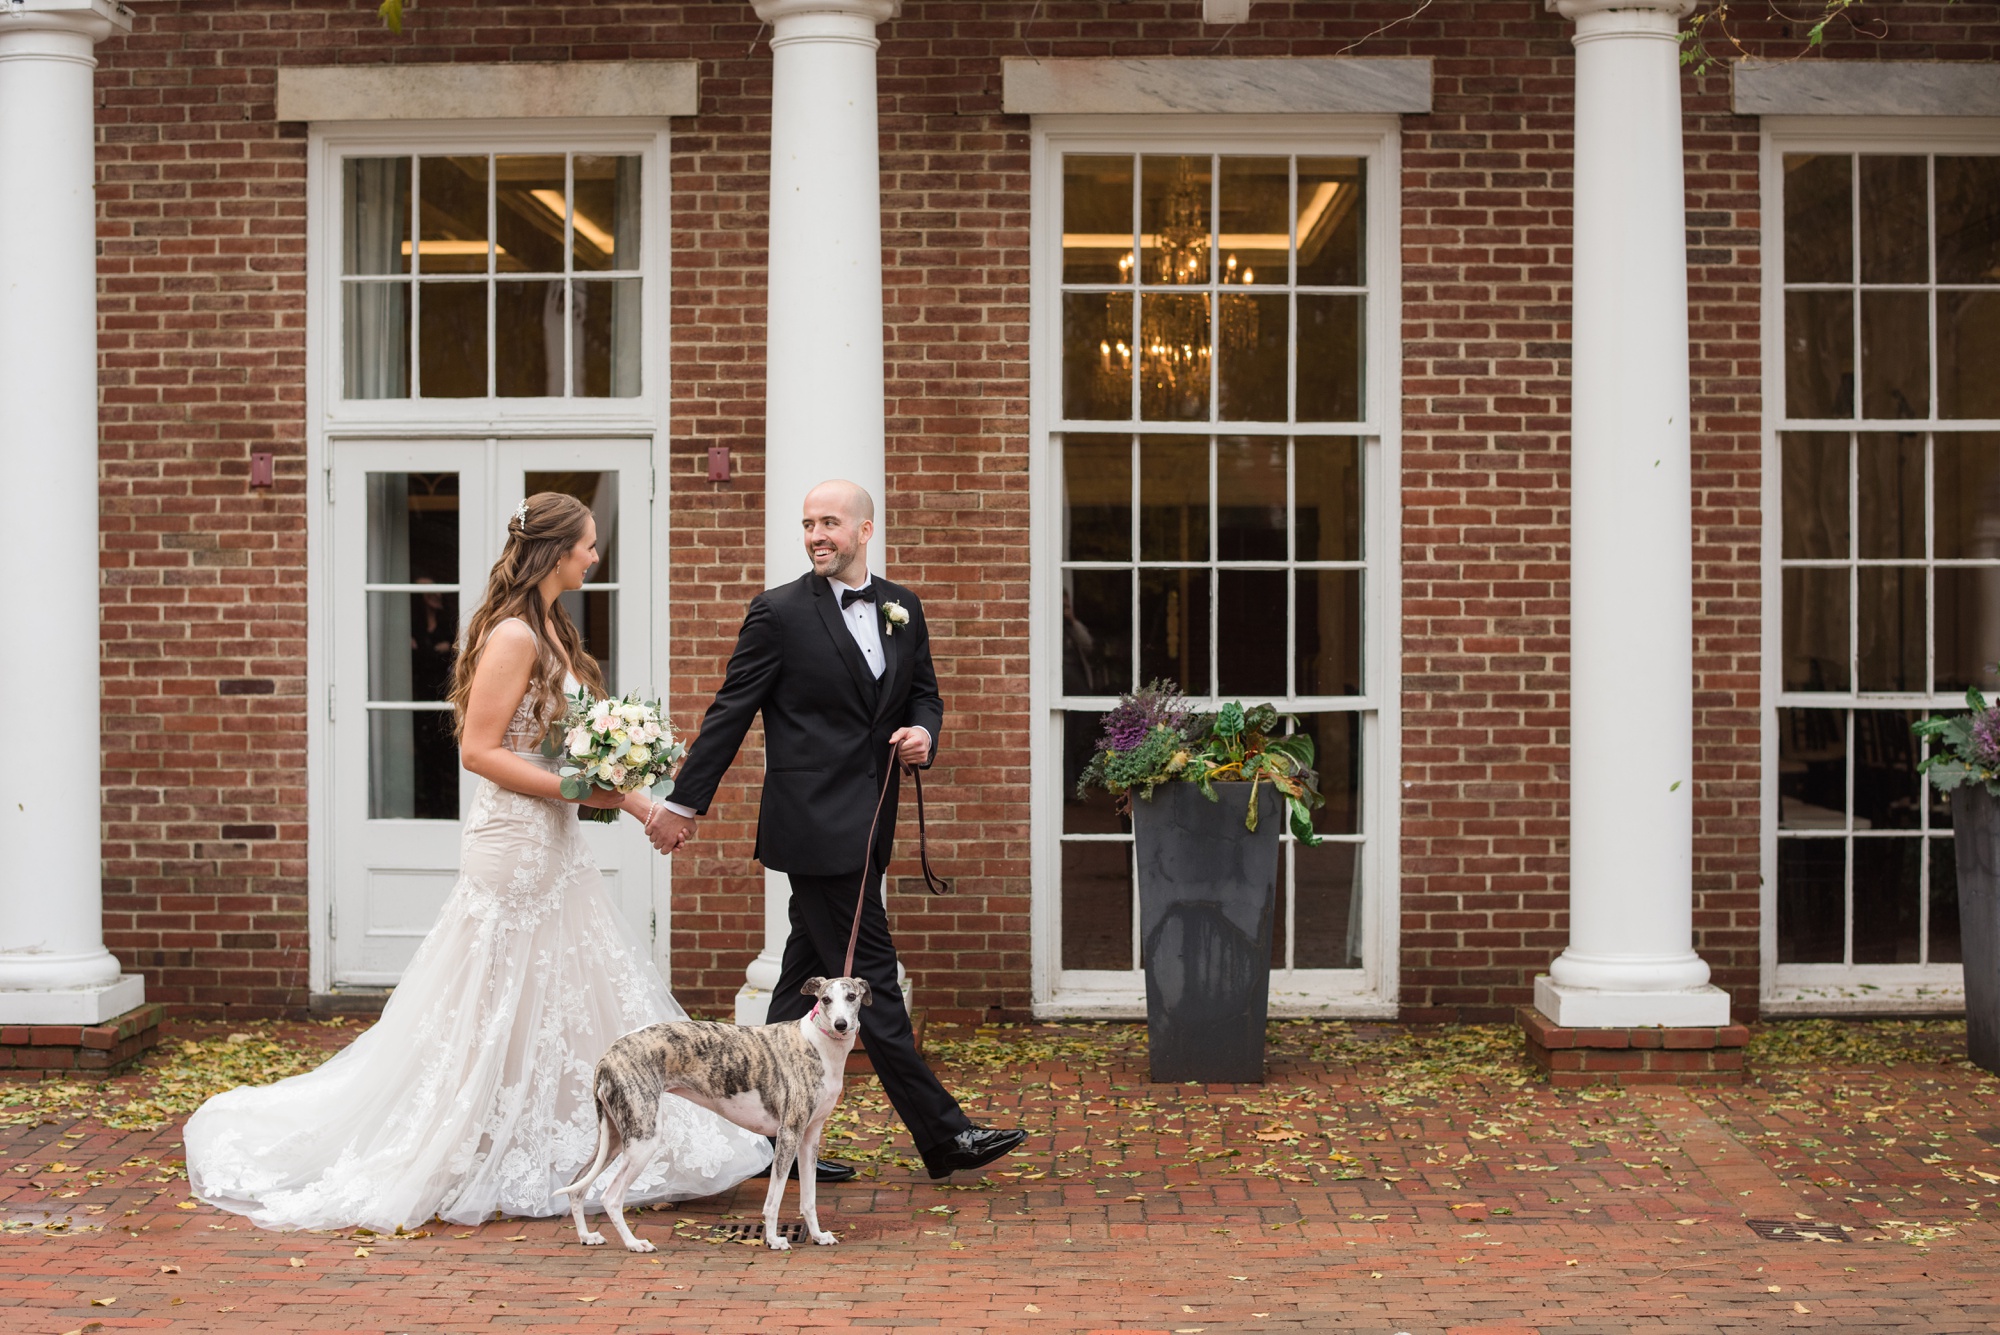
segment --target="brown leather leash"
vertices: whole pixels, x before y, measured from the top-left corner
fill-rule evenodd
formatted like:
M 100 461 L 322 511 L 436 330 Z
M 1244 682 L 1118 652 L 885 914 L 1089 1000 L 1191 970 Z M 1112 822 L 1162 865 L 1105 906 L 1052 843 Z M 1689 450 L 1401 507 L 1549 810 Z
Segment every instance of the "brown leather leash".
M 841 976 L 851 978 L 858 939 L 860 919 L 867 891 L 867 882 L 872 863 L 874 840 L 888 792 L 906 767 L 896 755 L 892 745 L 889 760 L 869 829 L 855 908 Z M 919 831 L 920 864 L 927 889 L 934 896 L 952 892 L 951 882 L 934 873 L 929 858 L 925 808 L 921 771 L 914 767 L 907 767 L 915 783 Z

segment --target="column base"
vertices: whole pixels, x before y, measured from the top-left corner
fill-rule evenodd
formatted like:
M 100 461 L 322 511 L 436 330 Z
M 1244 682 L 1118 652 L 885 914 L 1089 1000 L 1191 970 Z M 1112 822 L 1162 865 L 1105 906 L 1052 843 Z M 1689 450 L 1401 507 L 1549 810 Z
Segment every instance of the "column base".
M 1729 994 L 1712 985 L 1669 991 L 1621 991 L 1565 986 L 1542 974 L 1535 979 L 1535 1008 L 1556 1025 L 1571 1028 L 1631 1027 L 1712 1027 L 1730 1024 Z
M 100 1025 L 144 1005 L 143 975 L 128 973 L 111 982 L 88 987 L 56 989 L 0 989 L 0 1025 Z
M 1559 1087 L 1665 1085 L 1739 1085 L 1744 1081 L 1748 1030 L 1744 1025 L 1674 1026 L 1563 1027 L 1555 1024 L 1534 1008 L 1522 1007 L 1518 1012 L 1529 1059 L 1552 1084 Z
M 81 1025 L 0 1024 L 0 1078 L 37 1079 L 101 1078 L 118 1073 L 158 1044 L 164 1009 L 159 1003 L 147 1003 L 112 1018 L 103 1024 Z

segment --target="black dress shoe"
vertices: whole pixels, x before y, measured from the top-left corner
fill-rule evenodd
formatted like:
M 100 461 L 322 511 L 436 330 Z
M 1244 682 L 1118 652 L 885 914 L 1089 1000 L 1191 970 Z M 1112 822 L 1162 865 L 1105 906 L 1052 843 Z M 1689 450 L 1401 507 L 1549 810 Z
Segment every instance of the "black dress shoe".
M 821 1159 L 816 1164 L 816 1182 L 822 1184 L 848 1182 L 857 1176 L 857 1169 L 849 1164 L 833 1160 Z M 798 1180 L 798 1162 L 795 1158 L 787 1178 L 792 1181 Z M 751 1177 L 767 1179 L 770 1175 L 771 1169 L 768 1165 Z
M 974 1127 L 963 1132 L 942 1147 L 922 1152 L 931 1180 L 942 1179 L 956 1171 L 979 1169 L 1019 1146 L 1025 1139 L 1026 1134 L 1023 1130 Z

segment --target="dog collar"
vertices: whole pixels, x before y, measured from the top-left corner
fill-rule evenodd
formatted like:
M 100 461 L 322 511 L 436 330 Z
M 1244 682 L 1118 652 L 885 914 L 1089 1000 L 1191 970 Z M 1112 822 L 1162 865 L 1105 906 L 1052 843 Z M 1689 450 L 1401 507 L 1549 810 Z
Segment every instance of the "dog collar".
M 821 1004 L 817 1001 L 807 1017 L 822 1034 L 830 1038 L 836 1037 L 835 1033 L 818 1022 L 821 1011 Z

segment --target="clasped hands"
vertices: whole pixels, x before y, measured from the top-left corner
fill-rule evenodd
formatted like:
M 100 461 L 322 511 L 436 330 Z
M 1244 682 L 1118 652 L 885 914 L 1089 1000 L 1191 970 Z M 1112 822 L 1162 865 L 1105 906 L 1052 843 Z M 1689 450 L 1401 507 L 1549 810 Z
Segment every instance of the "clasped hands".
M 670 811 L 664 803 L 656 803 L 649 814 L 640 813 L 648 838 L 655 850 L 664 855 L 674 854 L 693 836 L 697 818 Z M 912 766 L 921 765 L 928 759 L 930 751 L 930 736 L 923 728 L 905 727 L 892 734 L 889 741 L 901 763 Z

